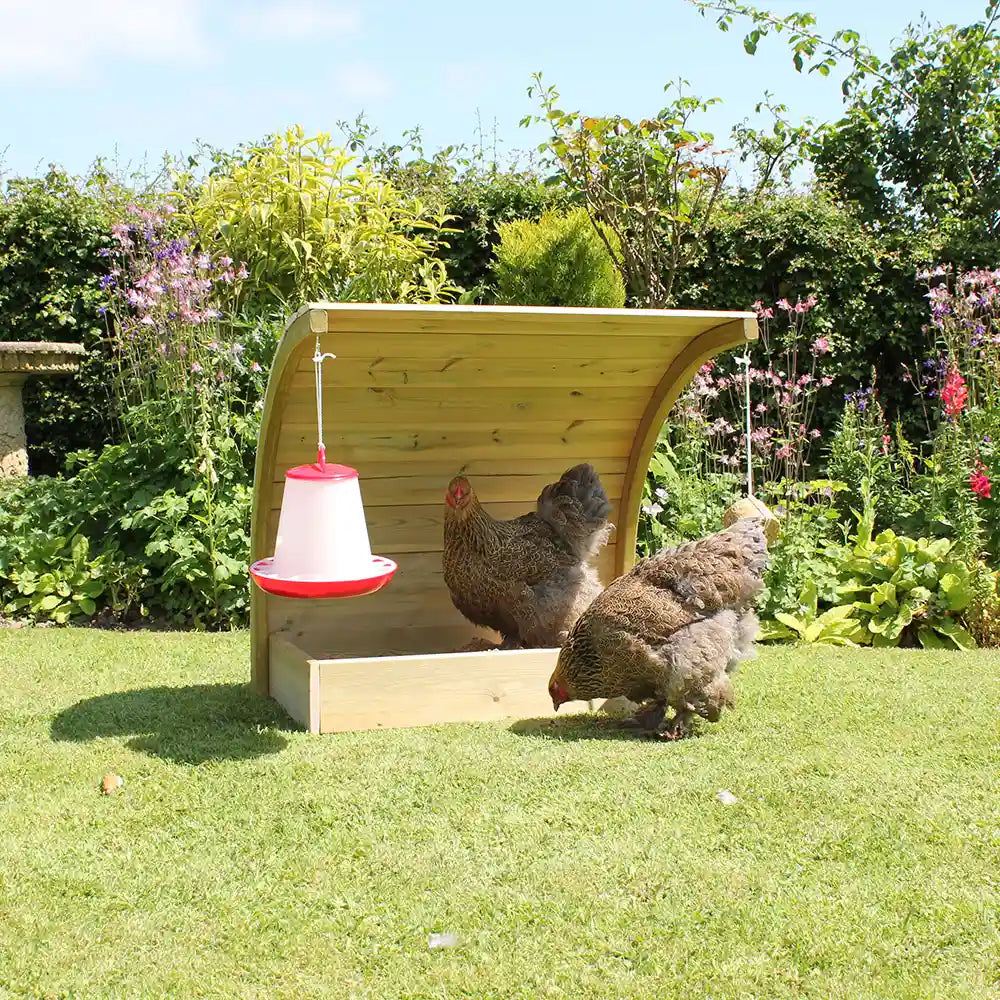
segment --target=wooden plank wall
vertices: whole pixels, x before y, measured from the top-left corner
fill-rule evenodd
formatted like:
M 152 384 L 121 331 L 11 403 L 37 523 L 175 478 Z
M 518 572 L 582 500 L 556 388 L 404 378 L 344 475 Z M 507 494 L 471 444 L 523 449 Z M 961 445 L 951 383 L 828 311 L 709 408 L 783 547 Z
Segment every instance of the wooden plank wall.
M 660 378 L 705 318 L 672 327 L 669 336 L 651 324 L 639 336 L 591 322 L 595 332 L 582 333 L 573 317 L 546 318 L 544 330 L 533 330 L 530 314 L 511 330 L 511 318 L 487 315 L 468 316 L 460 327 L 432 316 L 380 312 L 355 323 L 331 310 L 321 348 L 338 356 L 323 363 L 324 431 L 328 460 L 354 466 L 359 472 L 373 552 L 397 559 L 400 568 L 394 580 L 381 593 L 353 600 L 316 602 L 268 598 L 268 632 L 281 631 L 315 657 L 374 656 L 453 651 L 477 633 L 454 609 L 442 580 L 443 498 L 450 477 L 466 473 L 489 511 L 498 517 L 511 517 L 532 509 L 540 489 L 578 461 L 596 465 L 619 517 L 624 477 L 640 421 Z M 286 469 L 316 459 L 313 334 L 297 345 L 287 365 L 279 410 L 268 418 L 280 422 L 270 493 L 267 539 L 272 550 Z M 606 583 L 612 577 L 615 537 L 598 564 Z

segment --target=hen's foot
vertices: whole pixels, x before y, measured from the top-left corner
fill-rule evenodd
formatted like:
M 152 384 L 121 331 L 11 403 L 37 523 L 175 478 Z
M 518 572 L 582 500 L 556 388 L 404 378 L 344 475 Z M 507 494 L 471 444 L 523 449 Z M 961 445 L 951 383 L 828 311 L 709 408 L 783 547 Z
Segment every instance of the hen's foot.
M 623 721 L 624 727 L 641 729 L 648 733 L 655 733 L 662 724 L 666 713 L 666 705 L 655 703 L 644 705 L 637 709 L 633 716 Z
M 673 741 L 683 739 L 691 735 L 691 721 L 694 713 L 688 711 L 678 711 L 666 726 L 659 730 L 656 735 L 661 738 Z

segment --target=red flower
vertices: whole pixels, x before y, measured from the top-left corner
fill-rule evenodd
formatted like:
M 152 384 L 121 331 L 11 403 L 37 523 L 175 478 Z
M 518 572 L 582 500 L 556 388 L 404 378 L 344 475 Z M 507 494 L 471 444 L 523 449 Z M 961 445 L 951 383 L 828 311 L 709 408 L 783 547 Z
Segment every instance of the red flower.
M 953 366 L 949 368 L 941 395 L 944 403 L 944 411 L 947 416 L 954 418 L 961 414 L 965 407 L 968 399 L 968 390 L 964 378 L 957 368 Z
M 982 463 L 977 461 L 976 466 L 970 476 L 969 481 L 972 492 L 979 497 L 985 499 L 991 499 L 991 483 L 986 474 L 986 470 Z

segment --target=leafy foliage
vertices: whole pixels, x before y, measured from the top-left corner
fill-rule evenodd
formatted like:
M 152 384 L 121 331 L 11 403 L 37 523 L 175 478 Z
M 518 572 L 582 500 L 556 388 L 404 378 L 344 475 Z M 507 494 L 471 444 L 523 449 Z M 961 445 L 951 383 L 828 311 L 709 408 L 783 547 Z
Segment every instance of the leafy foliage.
M 1000 90 L 997 86 L 996 66 L 1000 57 L 1000 1 L 986 0 L 984 18 L 965 27 L 912 24 L 886 59 L 872 52 L 853 29 L 843 29 L 826 38 L 815 30 L 815 16 L 806 12 L 782 15 L 730 0 L 689 0 L 704 13 L 715 11 L 719 28 L 727 31 L 738 15 L 754 25 L 744 39 L 744 48 L 752 55 L 765 35 L 786 33 L 796 69 L 827 75 L 839 65 L 846 65 L 841 87 L 848 105 L 844 118 L 817 131 L 810 151 L 818 174 L 874 228 L 934 229 L 942 236 L 945 257 L 970 263 L 984 252 L 995 256 L 1000 235 Z
M 211 489 L 190 455 L 184 436 L 168 434 L 172 423 L 165 419 L 161 440 L 107 445 L 98 457 L 84 451 L 70 457 L 76 474 L 65 478 L 41 477 L 24 481 L 6 495 L 0 518 L 0 607 L 9 614 L 59 622 L 105 610 L 114 619 L 155 618 L 187 626 L 215 627 L 245 624 L 248 611 L 247 561 L 249 553 L 250 482 L 241 462 L 216 462 L 216 487 Z M 213 442 L 218 454 L 232 454 L 232 442 L 227 439 Z
M 816 421 L 825 439 L 833 429 L 840 409 L 832 401 L 868 382 L 873 365 L 882 373 L 880 396 L 890 420 L 901 419 L 908 434 L 925 426 L 921 406 L 902 379 L 891 377 L 905 365 L 917 364 L 927 353 L 926 301 L 916 273 L 933 255 L 918 239 L 902 245 L 892 237 L 863 228 L 852 215 L 820 190 L 807 194 L 771 194 L 729 201 L 720 209 L 705 236 L 705 257 L 689 266 L 678 281 L 677 305 L 690 308 L 749 308 L 756 299 L 771 302 L 816 296 L 817 303 L 809 315 L 812 338 L 825 337 L 830 348 L 822 373 L 836 381 L 839 391 L 826 393 L 816 411 Z M 751 346 L 752 364 L 766 370 L 770 358 L 764 342 Z
M 245 262 L 249 272 L 246 297 L 256 310 L 279 311 L 310 301 L 444 301 L 459 292 L 448 280 L 443 263 L 433 255 L 445 231 L 445 215 L 429 216 L 420 200 L 404 197 L 389 180 L 356 163 L 345 150 L 335 147 L 326 133 L 309 138 L 298 126 L 264 144 L 249 146 L 230 155 L 216 151 L 214 168 L 200 184 L 190 172 L 176 176 L 176 185 L 193 230 L 208 251 Z
M 614 234 L 596 232 L 586 211 L 578 209 L 566 214 L 547 212 L 536 222 L 525 220 L 501 224 L 496 263 L 497 301 L 508 304 L 621 308 L 625 302 L 625 291 L 621 278 L 607 249 L 607 244 L 616 245 Z
M 56 472 L 68 451 L 115 436 L 107 402 L 108 362 L 102 351 L 103 324 L 99 312 L 103 297 L 97 281 L 103 268 L 98 253 L 108 241 L 108 208 L 96 177 L 87 183 L 75 181 L 53 167 L 43 177 L 12 179 L 0 199 L 0 326 L 2 339 L 25 341 L 67 341 L 83 344 L 89 353 L 77 374 L 28 381 L 24 391 L 29 457 L 34 472 Z
M 906 538 L 888 529 L 873 537 L 875 510 L 867 480 L 864 485 L 865 509 L 856 515 L 857 528 L 846 546 L 828 549 L 826 555 L 837 567 L 836 595 L 825 600 L 830 606 L 821 611 L 824 601 L 813 578 L 804 583 L 799 595 L 799 614 L 778 610 L 762 630 L 763 637 L 845 645 L 904 646 L 920 645 L 925 648 L 973 648 L 977 643 L 959 619 L 973 601 L 973 573 L 950 539 Z
M 539 98 L 544 115 L 524 118 L 523 125 L 544 121 L 553 132 L 540 149 L 554 158 L 563 181 L 581 199 L 595 226 L 602 225 L 618 239 L 617 247 L 604 237 L 632 302 L 643 307 L 663 307 L 673 302 L 673 285 L 678 272 L 698 255 L 701 237 L 713 215 L 727 173 L 708 152 L 713 136 L 691 129 L 691 119 L 712 104 L 680 92 L 652 118 L 635 123 L 621 116 L 590 117 L 558 108 L 559 92 L 552 86 L 543 86 L 541 75 L 536 73 L 528 94 Z
M 691 454 L 677 453 L 670 443 L 669 427 L 665 427 L 659 435 L 644 486 L 638 533 L 638 555 L 651 555 L 663 547 L 698 537 L 718 529 L 724 511 L 740 493 L 738 476 L 724 474 L 702 475 L 701 470 L 690 466 Z

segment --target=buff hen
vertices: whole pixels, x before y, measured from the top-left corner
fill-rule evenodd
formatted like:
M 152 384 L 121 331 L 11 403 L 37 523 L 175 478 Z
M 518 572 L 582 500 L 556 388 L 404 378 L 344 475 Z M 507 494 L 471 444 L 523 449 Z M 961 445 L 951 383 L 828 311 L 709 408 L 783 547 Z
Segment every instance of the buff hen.
M 716 722 L 724 709 L 735 704 L 730 676 L 739 661 L 750 655 L 759 624 L 752 606 L 763 585 L 762 575 L 767 563 L 766 537 L 760 520 L 745 518 L 722 531 L 638 561 L 631 571 L 614 581 L 581 615 L 562 648 L 548 687 L 555 711 L 565 701 L 623 697 L 643 705 L 629 724 L 676 739 L 687 734 L 694 714 Z M 675 713 L 661 732 L 668 707 Z
M 583 463 L 566 471 L 559 480 L 546 486 L 537 499 L 536 510 L 510 520 L 496 520 L 485 511 L 465 476 L 454 477 L 447 489 L 444 528 L 443 576 L 455 606 L 471 623 L 498 631 L 503 639 L 502 648 L 543 648 L 561 645 L 577 618 L 602 588 L 591 561 L 606 542 L 612 527 L 607 519 L 612 507 L 595 468 Z

